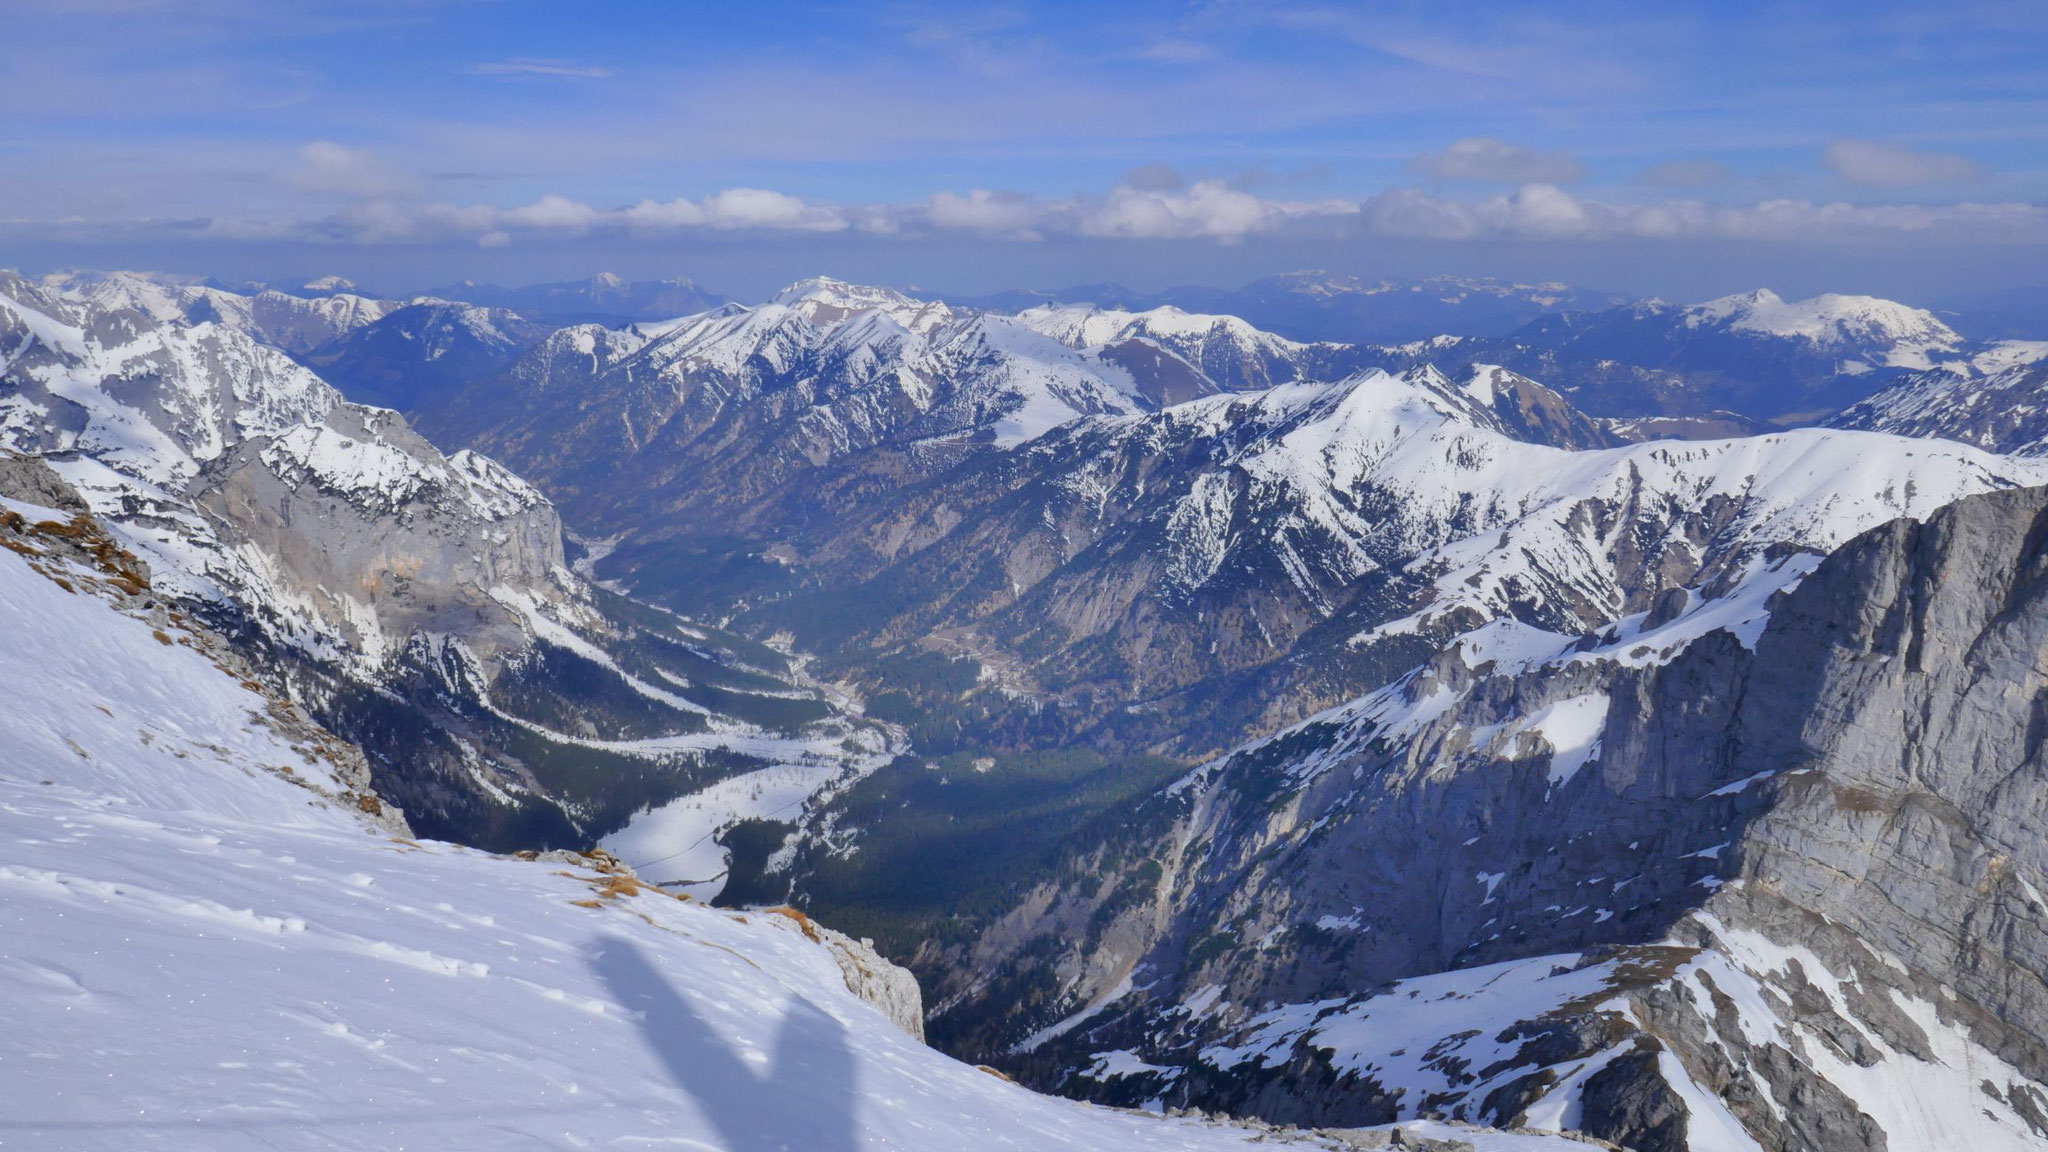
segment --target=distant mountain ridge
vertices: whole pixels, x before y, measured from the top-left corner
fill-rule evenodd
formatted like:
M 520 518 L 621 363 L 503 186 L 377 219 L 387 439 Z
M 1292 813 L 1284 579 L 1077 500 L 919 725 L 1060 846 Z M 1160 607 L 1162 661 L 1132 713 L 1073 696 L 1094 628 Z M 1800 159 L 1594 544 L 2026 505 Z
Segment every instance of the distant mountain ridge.
M 1220 313 L 1239 317 L 1262 329 L 1297 340 L 1373 344 L 1397 344 L 1449 333 L 1472 336 L 1503 336 L 1538 316 L 1557 311 L 1597 309 L 1624 303 L 1627 298 L 1609 293 L 1583 291 L 1558 283 L 1520 284 L 1484 278 L 1431 277 L 1414 280 L 1374 280 L 1319 271 L 1298 271 L 1261 279 L 1234 290 L 1190 286 L 1147 293 L 1108 283 L 1051 291 L 1017 291 L 958 299 L 958 304 L 1015 312 L 1046 305 L 1090 304 L 1111 310 L 1144 311 L 1167 306 L 1198 313 Z
M 625 322 L 667 319 L 701 312 L 725 302 L 726 297 L 704 290 L 687 278 L 631 282 L 608 271 L 584 280 L 545 283 L 508 288 L 465 280 L 429 290 L 425 295 L 487 307 L 526 311 L 561 322 Z

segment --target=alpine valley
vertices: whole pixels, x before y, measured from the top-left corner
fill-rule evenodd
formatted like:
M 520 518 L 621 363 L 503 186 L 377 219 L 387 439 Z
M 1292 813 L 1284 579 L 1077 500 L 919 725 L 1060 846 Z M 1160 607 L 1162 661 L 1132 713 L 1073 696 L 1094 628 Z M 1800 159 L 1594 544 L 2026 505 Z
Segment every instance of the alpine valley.
M 1789 301 L 1765 289 L 1687 305 L 1539 283 L 1286 274 L 1232 290 L 1095 287 L 953 299 L 817 277 L 745 304 L 679 280 L 450 287 L 393 300 L 332 277 L 285 289 L 119 272 L 0 277 L 0 662 L 15 700 L 0 727 L 1 917 L 0 973 L 23 1038 L 0 1052 L 31 1092 L 0 1108 L 0 1137 L 113 1149 L 182 1124 L 221 1147 L 325 1146 L 290 1119 L 339 1115 L 366 1077 L 389 1102 L 363 1140 L 440 1143 L 486 1116 L 508 1145 L 553 1140 L 564 1108 L 622 1140 L 644 1118 L 695 1146 L 871 1148 L 1618 1147 L 1647 1152 L 2048 1147 L 2048 324 L 1839 294 Z M 148 1124 L 93 1127 L 91 1102 L 35 1056 L 85 1030 Z M 160 1030 L 138 1003 L 167 971 L 218 1004 L 206 1034 Z M 150 1070 L 185 1061 L 191 1091 L 149 1093 Z M 112 934 L 140 940 L 150 959 L 91 950 Z

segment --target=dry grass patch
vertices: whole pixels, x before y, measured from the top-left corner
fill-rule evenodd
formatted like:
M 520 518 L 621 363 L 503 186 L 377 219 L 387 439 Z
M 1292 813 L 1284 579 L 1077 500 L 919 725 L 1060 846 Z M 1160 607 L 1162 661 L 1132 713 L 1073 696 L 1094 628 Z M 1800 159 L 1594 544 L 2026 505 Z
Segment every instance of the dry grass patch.
M 765 913 L 782 916 L 794 922 L 808 939 L 815 943 L 822 943 L 823 939 L 812 920 L 802 911 L 792 906 L 785 905 L 764 909 Z

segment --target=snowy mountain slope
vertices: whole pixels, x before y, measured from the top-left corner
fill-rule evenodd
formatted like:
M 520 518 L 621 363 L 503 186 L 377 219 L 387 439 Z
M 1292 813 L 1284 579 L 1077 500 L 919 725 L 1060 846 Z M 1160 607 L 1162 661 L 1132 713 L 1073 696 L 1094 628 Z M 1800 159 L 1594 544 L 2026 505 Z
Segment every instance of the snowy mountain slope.
M 100 313 L 135 312 L 145 323 L 172 328 L 212 323 L 244 334 L 313 367 L 353 401 L 407 410 L 434 396 L 498 371 L 556 326 L 531 313 L 429 296 L 405 301 L 373 299 L 354 293 L 346 282 L 330 277 L 296 293 L 253 285 L 237 290 L 152 274 L 127 272 L 73 273 L 45 276 L 36 286 L 49 297 Z
M 2047 488 L 1968 497 L 1919 522 L 1898 520 L 1863 534 L 1827 558 L 1783 556 L 1727 591 L 1675 594 L 1610 629 L 1578 640 L 1500 621 L 1471 632 L 1395 685 L 1209 764 L 1125 819 L 1130 834 L 1074 861 L 984 936 L 975 972 L 996 974 L 995 995 L 1056 980 L 1068 994 L 980 1043 L 1018 1044 L 1017 1067 L 1107 1101 L 1161 1095 L 1317 1123 L 1431 1113 L 1588 1131 L 1641 1149 L 2038 1147 L 2048 1136 L 2048 1025 L 2039 948 L 2042 772 L 2024 730 L 2041 675 L 2032 656 L 2047 614 L 2036 583 Z M 988 992 L 937 984 L 938 1026 Z
M 1828 420 L 1835 427 L 1868 429 L 1902 435 L 1956 440 L 1994 451 L 2036 457 L 2048 452 L 2048 360 L 2021 361 L 1978 376 L 1949 370 L 1937 370 L 1909 375 Z
M 1876 297 L 1828 294 L 1790 303 L 1764 288 L 1752 292 L 1724 297 L 1685 308 L 1678 316 L 1688 329 L 1715 329 L 1802 341 L 1819 349 L 1838 350 L 1852 356 L 1871 352 L 1866 368 L 1887 367 L 1924 370 L 1933 367 L 1935 360 L 1958 353 L 1964 339 L 1930 312 Z
M 1149 416 L 1093 418 L 1066 426 L 982 467 L 964 467 L 845 527 L 801 562 L 831 575 L 832 586 L 759 613 L 807 642 L 887 647 L 909 639 L 1029 670 L 1012 689 L 1090 709 L 1146 703 L 1117 725 L 1187 750 L 1294 719 L 1411 664 L 1418 646 L 1500 617 L 1577 635 L 1643 609 L 1669 588 L 1733 582 L 1775 548 L 1826 549 L 1897 514 L 1924 514 L 1964 494 L 2048 479 L 2042 465 L 1916 441 L 1811 431 L 1729 441 L 1569 451 L 1520 440 L 1491 403 L 1491 375 L 1456 383 L 1429 368 L 1189 402 Z M 1255 687 L 1231 678 L 1258 668 L 1267 680 Z
M 539 492 L 489 459 L 468 451 L 445 457 L 392 412 L 346 404 L 332 388 L 279 352 L 221 324 L 158 323 L 125 306 L 111 311 L 10 280 L 0 294 L 0 338 L 7 350 L 0 380 L 0 445 L 46 455 L 126 547 L 145 559 L 158 591 L 235 635 L 301 702 L 369 749 L 380 786 L 435 834 L 503 846 L 584 844 L 624 824 L 639 808 L 663 803 L 727 776 L 795 762 L 829 778 L 873 766 L 890 741 L 767 652 L 749 665 L 723 641 L 590 588 L 567 569 L 559 517 Z
M 94 579 L 82 569 L 39 573 L 11 550 L 0 558 L 0 674 L 18 703 L 0 718 L 0 919 L 9 1022 L 0 1050 L 11 1090 L 0 1096 L 0 1140 L 41 1148 L 368 1148 L 679 1142 L 716 1149 L 1231 1148 L 1274 1141 L 1277 1134 L 1113 1112 L 1036 1095 L 923 1047 L 848 986 L 887 980 L 872 954 L 793 915 L 727 913 L 655 893 L 599 858 L 525 861 L 405 838 L 369 824 L 327 750 L 275 714 L 288 708 L 210 661 L 200 635 L 159 627 L 52 575 Z M 1482 1148 L 1537 1148 L 1532 1138 L 1480 1137 Z
M 591 530 L 608 534 L 655 516 L 674 521 L 700 520 L 713 508 L 723 531 L 762 514 L 800 517 L 815 512 L 820 473 L 871 467 L 887 475 L 923 474 L 983 445 L 1013 446 L 1084 414 L 1140 411 L 1147 407 L 1130 372 L 1094 349 L 1072 349 L 1011 318 L 961 313 L 885 290 L 815 279 L 799 283 L 762 306 L 726 308 L 621 335 L 583 326 L 558 332 L 497 378 L 419 412 L 423 428 L 449 442 L 474 444 L 511 461 L 570 507 Z
M 229 599 L 276 618 L 273 637 L 303 640 L 321 655 L 375 666 L 403 644 L 412 627 L 381 618 L 377 609 L 415 594 L 429 602 L 450 593 L 490 615 L 489 587 L 508 582 L 557 607 L 568 608 L 574 590 L 555 575 L 562 566 L 559 522 L 541 495 L 505 470 L 473 453 L 447 460 L 391 413 L 347 405 L 335 390 L 281 353 L 218 323 L 153 322 L 130 310 L 79 304 L 20 285 L 15 295 L 0 294 L 0 324 L 20 340 L 4 367 L 6 448 L 50 456 L 177 591 L 195 599 Z M 379 563 L 348 551 L 361 545 L 380 553 Z
M 1290 341 L 1259 330 L 1238 317 L 1189 313 L 1171 306 L 1136 312 L 1069 305 L 1036 307 L 1018 314 L 1018 321 L 1074 348 L 1100 347 L 1131 355 L 1124 347 L 1135 342 L 1165 350 L 1189 365 L 1206 387 L 1171 396 L 1171 403 L 1215 391 L 1250 391 L 1309 378 L 1328 378 L 1331 369 L 1344 362 L 1349 349 L 1334 345 L 1313 346 Z
M 41 286 L 91 306 L 111 311 L 130 308 L 156 322 L 215 323 L 249 334 L 261 342 L 295 356 L 304 356 L 401 308 L 401 302 L 368 298 L 350 291 L 334 291 L 312 296 L 296 295 L 272 289 L 242 292 L 133 272 L 74 274 L 45 277 Z
M 178 486 L 192 479 L 201 464 L 246 436 L 270 434 L 320 419 L 342 401 L 338 393 L 280 353 L 220 324 L 159 323 L 129 309 L 108 310 L 49 294 L 9 274 L 0 274 L 0 373 L 5 372 L 6 390 L 0 397 L 0 420 L 16 450 L 77 450 L 92 453 L 141 482 Z
M 959 318 L 958 313 L 943 303 L 919 300 L 885 287 L 854 284 L 828 277 L 812 277 L 793 283 L 769 298 L 766 304 L 791 310 L 821 329 L 828 329 L 847 319 L 869 312 L 879 312 L 909 331 L 923 334 Z

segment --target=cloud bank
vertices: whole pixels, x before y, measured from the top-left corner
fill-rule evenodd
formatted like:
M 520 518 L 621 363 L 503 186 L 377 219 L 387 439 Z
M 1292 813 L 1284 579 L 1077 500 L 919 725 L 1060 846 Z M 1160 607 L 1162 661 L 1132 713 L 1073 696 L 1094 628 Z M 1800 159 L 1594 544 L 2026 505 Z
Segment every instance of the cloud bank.
M 1926 235 L 1963 242 L 2048 243 L 2048 206 L 2029 203 L 1880 204 L 1781 199 L 1729 204 L 1685 197 L 1625 203 L 1576 194 L 1553 181 L 1525 180 L 1512 190 L 1470 198 L 1419 186 L 1394 187 L 1360 199 L 1288 199 L 1261 195 L 1229 180 L 1187 180 L 1158 166 L 1134 169 L 1104 194 L 1048 198 L 998 189 L 942 190 L 918 201 L 872 204 L 823 203 L 760 187 L 732 187 L 709 195 L 604 206 L 554 193 L 511 206 L 435 203 L 418 195 L 419 182 L 364 150 L 318 141 L 301 148 L 282 182 L 314 197 L 346 201 L 337 212 L 282 219 L 215 218 L 196 225 L 204 237 L 371 244 L 470 243 L 493 249 L 531 238 L 570 238 L 600 233 L 655 237 L 691 233 L 942 235 L 968 233 L 1026 243 L 1054 238 L 1209 241 L 1229 245 L 1262 236 L 1384 237 L 1448 242 L 1658 240 L 1848 241 Z M 1845 140 L 1827 154 L 1845 179 L 1893 185 L 1960 178 L 1969 170 L 1959 158 Z M 1487 141 L 1460 141 L 1433 158 L 1457 157 L 1455 171 L 1564 171 L 1571 158 Z M 1637 184 L 1677 187 L 1725 180 L 1725 168 L 1706 163 L 1669 165 L 1640 174 Z

